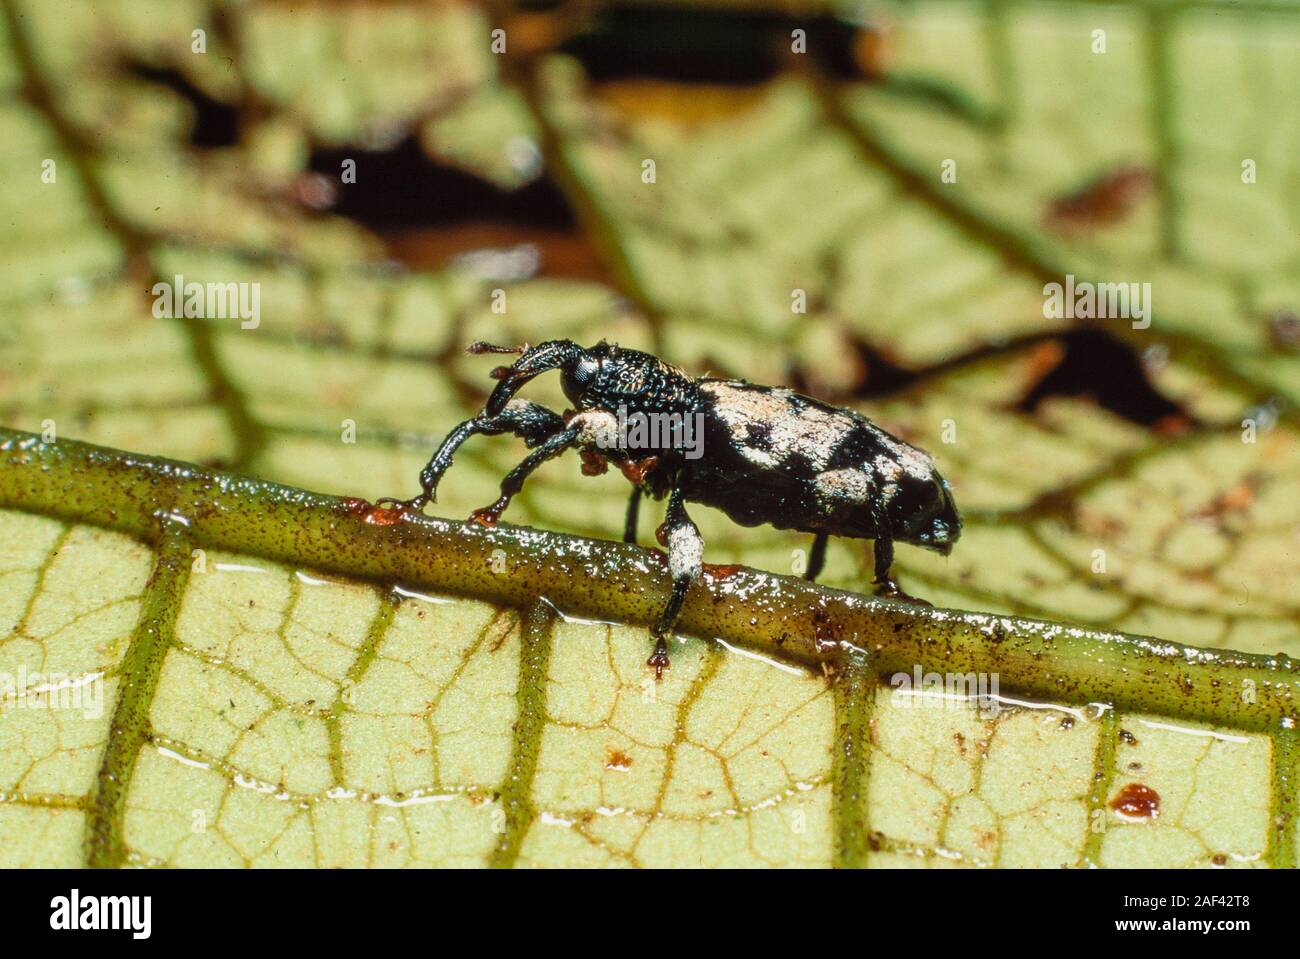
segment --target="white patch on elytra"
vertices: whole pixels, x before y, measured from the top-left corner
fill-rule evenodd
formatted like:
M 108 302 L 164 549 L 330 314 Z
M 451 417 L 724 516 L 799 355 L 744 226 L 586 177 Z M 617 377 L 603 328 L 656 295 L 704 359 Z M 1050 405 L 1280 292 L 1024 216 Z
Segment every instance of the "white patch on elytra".
M 701 384 L 700 389 L 714 396 L 714 410 L 730 432 L 736 448 L 753 464 L 772 469 L 796 456 L 802 456 L 816 472 L 824 469 L 842 438 L 858 424 L 849 414 L 826 410 L 811 404 L 799 409 L 793 408 L 788 401 L 797 394 L 785 389 L 752 389 L 732 382 L 716 381 Z M 767 428 L 767 449 L 755 447 L 749 439 L 750 426 Z
M 666 536 L 670 574 L 674 580 L 683 577 L 697 578 L 702 572 L 703 540 L 696 526 L 688 521 L 669 530 Z
M 869 497 L 871 486 L 870 476 L 862 470 L 854 468 L 844 468 L 819 473 L 815 480 L 818 497 L 824 501 L 857 503 L 866 502 Z
M 887 478 L 895 479 L 899 469 L 910 477 L 927 482 L 936 471 L 935 463 L 926 453 L 901 441 L 896 440 L 886 435 L 881 437 L 881 441 L 889 450 L 896 465 L 893 471 L 895 475 Z M 877 457 L 875 464 L 878 472 L 887 475 L 881 468 L 887 457 Z
M 883 481 L 894 483 L 901 475 L 904 469 L 895 459 L 888 455 L 882 454 L 876 456 L 872 463 L 873 468 L 878 477 Z

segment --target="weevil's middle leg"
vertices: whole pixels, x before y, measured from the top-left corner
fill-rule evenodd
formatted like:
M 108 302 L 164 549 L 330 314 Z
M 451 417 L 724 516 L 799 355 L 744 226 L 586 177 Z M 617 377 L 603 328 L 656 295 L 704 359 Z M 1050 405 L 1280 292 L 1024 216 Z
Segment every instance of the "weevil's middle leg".
M 820 531 L 815 536 L 810 552 L 807 569 L 804 574 L 804 578 L 809 581 L 815 581 L 824 568 L 828 539 L 828 534 Z
M 512 499 L 521 489 L 528 476 L 546 461 L 560 454 L 578 441 L 582 432 L 581 425 L 572 425 L 547 439 L 506 475 L 501 484 L 501 495 L 493 504 L 473 511 L 470 516 L 471 521 L 490 526 L 495 524 Z
M 664 670 L 670 667 L 666 638 L 671 634 L 691 584 L 702 572 L 703 542 L 698 529 L 685 510 L 683 496 L 678 488 L 671 493 L 664 523 L 661 529 L 661 542 L 667 547 L 669 568 L 672 578 L 672 590 L 668 602 L 651 632 L 656 641 L 655 650 L 646 663 L 655 669 L 656 680 L 661 679 Z
M 894 553 L 892 540 L 884 536 L 878 536 L 874 542 L 874 582 L 883 587 L 886 591 L 897 590 L 897 586 L 890 577 Z
M 528 476 L 543 463 L 576 445 L 583 449 L 610 447 L 616 438 L 617 421 L 613 415 L 600 410 L 590 410 L 573 415 L 562 429 L 548 436 L 518 465 L 502 480 L 500 497 L 490 506 L 475 510 L 469 520 L 486 525 L 494 525 L 515 494 L 519 492 Z
M 633 486 L 627 509 L 623 539 L 625 543 L 636 543 L 637 537 L 639 513 L 642 491 L 640 487 Z

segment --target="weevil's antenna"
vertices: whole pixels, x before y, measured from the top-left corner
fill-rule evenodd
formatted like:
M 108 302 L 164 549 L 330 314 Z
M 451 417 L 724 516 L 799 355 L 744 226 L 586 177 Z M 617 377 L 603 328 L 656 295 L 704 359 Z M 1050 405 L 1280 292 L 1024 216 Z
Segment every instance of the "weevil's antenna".
M 490 354 L 521 354 L 527 352 L 530 347 L 527 343 L 517 346 L 504 346 L 492 344 L 482 341 L 476 341 L 466 346 L 466 353 L 473 355 Z

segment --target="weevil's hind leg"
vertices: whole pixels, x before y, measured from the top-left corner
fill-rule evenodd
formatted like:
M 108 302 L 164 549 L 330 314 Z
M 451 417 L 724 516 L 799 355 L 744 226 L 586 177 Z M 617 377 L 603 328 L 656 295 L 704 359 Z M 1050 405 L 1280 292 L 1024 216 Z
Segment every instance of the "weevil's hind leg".
M 471 521 L 490 526 L 495 524 L 514 496 L 519 492 L 528 476 L 543 463 L 560 454 L 579 440 L 582 430 L 576 423 L 546 439 L 502 480 L 500 497 L 491 505 L 474 511 L 470 517 Z
M 650 633 L 656 640 L 655 650 L 646 663 L 655 669 L 656 680 L 661 679 L 664 670 L 670 667 L 666 638 L 671 634 L 692 581 L 699 577 L 702 571 L 703 541 L 698 529 L 685 511 L 683 498 L 680 489 L 674 489 L 670 496 L 666 517 L 662 529 L 662 542 L 667 547 L 669 568 L 672 578 L 672 590 L 668 602 Z
M 443 475 L 451 465 L 455 452 L 468 439 L 475 434 L 492 435 L 511 433 L 523 439 L 530 448 L 535 447 L 564 428 L 563 417 L 539 404 L 527 401 L 517 400 L 512 402 L 497 416 L 481 415 L 458 425 L 446 437 L 421 472 L 420 479 L 423 493 L 401 505 L 418 510 L 428 503 L 436 501 L 436 491 Z
M 807 569 L 804 574 L 804 578 L 809 581 L 815 581 L 824 568 L 828 539 L 828 534 L 820 531 L 815 536 L 810 552 Z
M 641 487 L 633 486 L 627 509 L 623 539 L 625 543 L 635 544 L 637 540 L 639 510 L 642 494 Z

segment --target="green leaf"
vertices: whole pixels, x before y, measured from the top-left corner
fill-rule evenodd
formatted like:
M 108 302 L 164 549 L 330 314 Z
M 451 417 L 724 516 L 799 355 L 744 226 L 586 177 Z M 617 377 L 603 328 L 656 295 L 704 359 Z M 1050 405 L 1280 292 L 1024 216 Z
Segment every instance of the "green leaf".
M 896 61 L 885 83 L 831 81 L 814 63 L 747 94 L 731 116 L 687 124 L 634 110 L 639 97 L 588 82 L 575 61 L 543 52 L 498 75 L 482 12 L 417 5 L 359 9 L 128 3 L 98 21 L 9 0 L 0 19 L 0 132 L 6 142 L 1 340 L 0 482 L 0 861 L 7 865 L 1294 865 L 1297 853 L 1296 653 L 1300 446 L 1293 412 L 1296 359 L 1270 336 L 1267 316 L 1294 307 L 1295 232 L 1283 172 L 1296 132 L 1235 123 L 1244 102 L 1264 116 L 1294 73 L 1300 27 L 1292 14 L 1111 5 L 1086 16 L 1057 3 L 899 5 L 889 23 Z M 950 559 L 900 549 L 900 580 L 934 609 L 870 599 L 864 545 L 835 541 L 821 587 L 798 580 L 808 540 L 694 507 L 711 565 L 688 601 L 662 684 L 648 675 L 646 628 L 667 594 L 656 551 L 619 544 L 627 487 L 619 475 L 582 478 L 573 459 L 544 466 L 494 532 L 457 522 L 491 498 L 522 444 L 486 438 L 464 448 L 427 520 L 373 509 L 370 499 L 413 494 L 418 470 L 445 431 L 477 410 L 490 380 L 462 347 L 474 339 L 529 343 L 559 335 L 650 348 L 691 369 L 791 383 L 854 407 L 934 453 L 965 511 L 966 532 Z M 367 229 L 284 200 L 314 145 L 375 150 L 414 132 L 430 156 L 510 187 L 536 176 L 536 158 L 564 192 L 603 276 L 510 279 L 470 258 L 441 270 L 395 269 Z M 1138 374 L 1179 413 L 1159 430 L 1076 395 L 1025 402 L 1086 326 L 1144 359 Z M 1151 328 L 1046 319 L 1041 286 L 1072 271 L 1081 278 L 1150 279 L 1157 290 Z M 1052 202 L 1126 162 L 1171 171 L 1128 217 L 1099 229 L 1063 232 L 1043 219 Z M 261 321 L 153 315 L 153 285 L 174 278 L 259 284 Z M 192 110 L 175 94 L 103 63 L 170 67 L 241 118 L 238 144 L 198 151 L 187 144 Z M 954 680 L 998 681 L 997 714 L 981 714 Z M 887 361 L 900 372 L 898 389 L 863 391 L 865 367 Z M 1110 33 L 1105 69 L 1086 51 L 1098 16 Z M 1060 74 L 1083 77 L 1074 101 L 1045 100 Z M 1239 154 L 1259 161 L 1259 183 L 1241 183 Z M 1278 80 L 1217 82 L 1247 67 Z M 208 54 L 190 52 L 194 26 L 207 28 Z M 918 695 L 888 688 L 920 670 Z M 943 159 L 957 159 L 957 183 L 939 180 Z M 529 390 L 562 409 L 553 382 Z M 924 689 L 927 672 L 950 680 L 944 693 Z M 659 521 L 644 509 L 640 543 Z
M 640 548 L 506 526 L 489 531 L 158 460 L 6 431 L 0 437 L 5 593 L 17 624 L 0 652 L 11 674 L 33 677 L 5 697 L 9 789 L 0 816 L 20 841 L 5 849 L 12 862 L 75 862 L 83 835 L 89 864 L 839 864 L 938 856 L 974 864 L 1202 863 L 1216 856 L 1289 865 L 1294 854 L 1294 668 L 1288 660 L 1199 650 L 1126 635 L 872 600 L 769 574 L 712 567 L 683 612 L 682 630 L 716 641 L 678 640 L 663 684 L 646 675 L 644 628 L 668 590 L 663 565 Z M 878 690 L 874 679 L 924 661 L 964 675 L 985 672 L 1023 696 L 984 715 L 937 697 Z M 1115 825 L 1105 803 L 1137 773 L 1163 803 L 1156 821 Z

